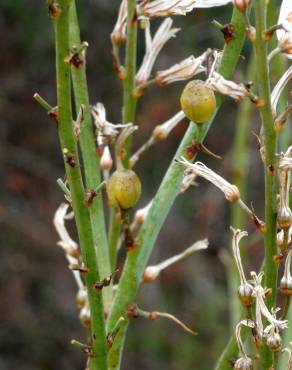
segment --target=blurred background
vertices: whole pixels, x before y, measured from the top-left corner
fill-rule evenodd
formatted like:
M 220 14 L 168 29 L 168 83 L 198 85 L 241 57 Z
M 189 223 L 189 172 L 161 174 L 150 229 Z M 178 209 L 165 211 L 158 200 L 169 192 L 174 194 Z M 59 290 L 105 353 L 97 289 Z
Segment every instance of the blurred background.
M 55 210 L 64 198 L 55 180 L 64 175 L 64 171 L 55 124 L 33 100 L 32 96 L 36 91 L 52 105 L 56 105 L 53 25 L 48 15 L 45 1 L 33 0 L 16 1 L 2 0 L 0 6 L 1 61 L 0 78 L 0 145 L 1 179 L 0 212 L 1 231 L 0 244 L 0 369 L 38 370 L 61 369 L 85 369 L 85 356 L 69 344 L 71 339 L 85 340 L 86 332 L 78 323 L 78 311 L 74 304 L 76 287 L 61 248 L 56 245 L 58 239 L 52 223 Z M 230 245 L 230 208 L 221 192 L 206 182 L 199 180 L 199 185 L 178 198 L 158 238 L 151 262 L 156 263 L 181 251 L 195 241 L 207 237 L 210 241 L 210 249 L 198 253 L 162 273 L 160 279 L 141 287 L 137 302 L 142 309 L 166 311 L 175 315 L 200 334 L 196 338 L 187 334 L 174 324 L 162 318 L 155 321 L 139 319 L 132 322 L 127 340 L 123 368 L 149 370 L 210 369 L 223 348 L 230 333 L 228 294 L 226 275 L 226 252 Z M 101 101 L 106 107 L 109 122 L 121 122 L 121 85 L 112 69 L 110 34 L 116 19 L 119 1 L 89 0 L 78 5 L 82 39 L 88 41 L 87 66 L 91 104 Z M 220 8 L 197 10 L 184 17 L 174 17 L 174 25 L 182 28 L 175 38 L 170 40 L 159 57 L 155 68 L 166 68 L 193 54 L 197 56 L 208 47 L 222 48 L 224 43 L 221 33 L 210 24 L 214 18 L 224 24 L 230 20 L 232 6 Z M 200 154 L 198 158 L 231 181 L 238 160 L 232 153 L 232 145 L 237 125 L 238 105 L 226 98 L 206 141 L 206 146 L 224 159 L 219 160 Z M 149 136 L 154 126 L 165 121 L 179 110 L 179 95 L 185 83 L 178 83 L 163 88 L 151 87 L 139 102 L 136 122 L 141 128 L 135 136 L 134 147 L 138 148 Z M 187 126 L 185 121 L 179 125 L 166 141 L 157 145 L 143 157 L 136 168 L 143 182 L 143 195 L 137 207 L 143 207 L 153 196 L 161 181 Z M 251 131 L 259 132 L 258 114 L 253 111 L 248 138 L 248 150 L 252 159 L 248 166 L 248 181 L 247 202 L 252 201 L 258 214 L 262 218 L 262 168 L 258 151 L 257 140 Z M 250 267 L 257 268 L 261 261 L 262 245 L 260 238 L 254 237 L 249 242 Z M 250 50 L 244 49 L 233 79 L 246 82 L 245 74 Z M 138 50 L 140 62 L 144 51 L 143 35 L 139 34 Z M 248 220 L 246 228 L 254 235 L 256 229 Z M 160 21 L 154 21 L 154 29 Z

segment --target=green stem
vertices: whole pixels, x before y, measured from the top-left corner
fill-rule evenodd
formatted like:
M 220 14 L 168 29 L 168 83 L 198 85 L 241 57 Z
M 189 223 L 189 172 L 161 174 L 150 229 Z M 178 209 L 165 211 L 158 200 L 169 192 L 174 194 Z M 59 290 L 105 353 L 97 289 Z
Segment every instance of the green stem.
M 96 258 L 90 223 L 89 213 L 83 202 L 84 198 L 84 194 L 77 147 L 72 125 L 70 73 L 70 67 L 64 63 L 65 58 L 69 55 L 69 9 L 70 1 L 60 0 L 59 2 L 62 9 L 61 14 L 55 18 L 56 60 L 57 84 L 58 120 L 58 132 L 62 151 L 66 150 L 71 157 L 70 165 L 65 157 L 65 167 L 68 180 L 70 186 L 72 202 L 80 244 L 82 257 L 85 265 L 89 270 L 85 277 L 88 292 L 89 302 L 91 313 L 91 339 L 93 350 L 93 356 L 90 361 L 90 370 L 107 370 L 107 349 L 106 345 L 103 306 L 101 295 L 96 293 L 93 286 L 96 281 L 99 281 L 96 262 Z
M 250 127 L 251 118 L 251 114 L 253 106 L 249 99 L 245 99 L 240 105 L 236 127 L 235 137 L 231 156 L 234 160 L 232 164 L 232 172 L 233 178 L 231 182 L 238 187 L 242 199 L 246 199 L 247 188 L 248 180 L 247 176 L 249 159 L 248 142 L 248 135 Z M 230 256 L 230 260 L 227 271 L 230 309 L 231 323 L 231 327 L 234 328 L 240 317 L 241 304 L 237 296 L 237 290 L 240 284 L 239 274 L 232 256 Z M 235 228 L 245 229 L 246 217 L 239 206 L 233 206 L 231 209 L 230 224 Z M 253 57 L 249 64 L 247 75 L 247 81 L 253 81 L 255 77 L 255 60 Z M 241 255 L 243 259 L 244 252 Z
M 264 162 L 265 184 L 265 220 L 267 231 L 264 236 L 265 253 L 264 262 L 264 285 L 272 289 L 272 294 L 267 300 L 267 304 L 269 308 L 275 305 L 277 292 L 277 267 L 273 260 L 273 256 L 277 253 L 276 242 L 276 178 L 275 180 L 276 164 L 275 156 L 276 148 L 276 135 L 273 129 L 274 122 L 272 113 L 270 97 L 270 83 L 267 56 L 267 43 L 262 40 L 263 33 L 266 29 L 267 15 L 267 4 L 266 0 L 258 0 L 254 2 L 256 26 L 256 35 L 255 50 L 257 70 L 259 95 L 263 102 L 263 106 L 260 110 L 264 137 L 265 163 Z M 262 368 L 267 369 L 272 366 L 272 355 L 265 346 L 261 352 Z
M 137 23 L 136 4 L 136 0 L 128 0 L 127 7 L 127 37 L 126 46 L 125 65 L 126 77 L 123 83 L 123 102 L 122 121 L 124 124 L 134 122 L 135 116 L 137 99 L 133 93 L 135 89 L 136 62 L 137 50 Z M 117 251 L 117 247 L 120 236 L 121 227 L 120 222 L 115 218 L 116 210 L 112 207 L 110 214 L 109 242 L 109 246 L 111 262 L 113 268 L 115 267 Z M 128 138 L 125 145 L 127 154 L 123 164 L 127 167 L 131 149 L 131 139 Z
M 232 366 L 230 361 L 236 357 L 238 353 L 238 347 L 234 333 L 231 338 L 229 340 L 224 350 L 219 358 L 217 363 L 215 367 L 215 370 L 229 370 L 233 367 Z M 248 333 L 248 328 L 243 326 L 241 329 L 241 338 L 243 342 Z
M 83 104 L 84 108 L 84 120 L 81 124 L 80 143 L 82 153 L 87 189 L 95 189 L 101 183 L 99 161 L 96 152 L 91 116 L 85 67 L 78 69 L 72 65 L 71 70 L 76 106 L 77 111 Z M 98 192 L 89 208 L 94 244 L 95 244 L 99 274 L 102 279 L 110 275 L 112 271 L 110 264 L 109 253 L 105 225 L 105 220 L 102 199 L 102 193 Z M 81 41 L 77 15 L 75 1 L 71 1 L 70 10 L 70 24 L 69 28 L 70 42 L 70 48 L 74 45 L 80 45 Z M 111 306 L 112 296 L 112 285 L 103 289 L 104 304 L 106 309 Z
M 129 252 L 120 282 L 118 290 L 115 297 L 112 310 L 108 319 L 108 326 L 111 330 L 119 318 L 124 315 L 128 305 L 134 301 L 146 265 L 159 232 L 175 199 L 182 180 L 184 169 L 173 160 L 155 197 L 146 219 L 137 237 L 138 247 L 130 252 Z M 231 76 L 237 61 L 244 41 L 244 20 L 241 13 L 234 9 L 233 15 L 231 21 L 234 26 L 236 34 L 235 39 L 225 45 L 224 51 L 219 69 L 219 73 L 228 79 Z M 187 147 L 194 138 L 197 142 L 201 142 L 205 137 L 212 122 L 212 120 L 203 128 L 198 131 L 195 124 L 191 123 L 181 143 L 175 156 L 177 158 L 184 154 Z M 113 358 L 114 367 L 109 367 L 112 369 L 119 369 L 120 357 L 124 337 L 119 333 L 116 338 L 113 347 L 115 351 Z M 218 99 L 219 106 L 222 99 Z M 116 350 L 120 347 L 120 351 Z

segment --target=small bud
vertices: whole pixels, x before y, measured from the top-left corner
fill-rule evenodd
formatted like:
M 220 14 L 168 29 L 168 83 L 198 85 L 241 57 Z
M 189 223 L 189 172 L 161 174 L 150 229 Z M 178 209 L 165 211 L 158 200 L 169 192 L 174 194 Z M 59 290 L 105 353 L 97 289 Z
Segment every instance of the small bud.
M 171 131 L 185 118 L 185 115 L 183 111 L 179 111 L 179 112 L 162 124 L 156 126 L 153 131 L 153 136 L 157 142 L 158 141 L 165 140 L 168 136 Z
M 86 288 L 82 288 L 84 289 L 79 289 L 76 295 L 76 302 L 78 306 L 78 307 L 82 308 L 86 305 L 88 298 L 87 292 Z
M 103 153 L 100 160 L 100 167 L 104 170 L 110 170 L 112 168 L 113 164 L 113 162 L 110 151 L 108 146 L 105 146 Z
M 250 26 L 246 27 L 246 35 L 249 39 L 251 42 L 255 42 L 256 38 L 256 30 L 253 26 L 249 25 Z
M 89 307 L 86 304 L 81 310 L 79 314 L 79 318 L 82 325 L 86 328 L 90 328 L 91 323 L 91 319 Z
M 148 282 L 154 281 L 160 274 L 160 269 L 159 269 L 155 266 L 148 266 L 144 272 L 143 281 L 147 283 Z
M 288 295 L 292 295 L 292 284 L 291 267 L 292 249 L 289 249 L 289 250 L 288 254 L 286 258 L 283 276 L 281 279 L 280 284 L 280 289 L 283 294 Z
M 48 10 L 49 14 L 52 18 L 56 18 L 61 14 L 62 10 L 62 9 L 59 3 L 58 2 L 53 0 L 53 1 L 48 2 Z
M 181 253 L 169 258 L 162 262 L 157 265 L 151 266 L 147 266 L 143 277 L 144 282 L 149 282 L 155 280 L 159 275 L 162 270 L 171 266 L 175 263 L 176 263 L 189 256 L 193 253 L 200 250 L 206 249 L 208 246 L 208 241 L 209 240 L 205 239 L 195 243 L 189 247 Z
M 250 0 L 232 0 L 232 2 L 235 8 L 236 7 L 239 11 L 244 12 L 245 12 L 250 2 Z
M 281 350 L 282 346 L 282 340 L 280 334 L 276 332 L 273 332 L 267 337 L 266 342 L 268 347 L 271 352 L 278 352 Z
M 97 194 L 93 189 L 91 189 L 85 192 L 84 203 L 86 206 L 90 206 L 93 202 L 93 201 Z
M 150 208 L 152 204 L 152 201 L 151 201 L 143 208 L 139 209 L 135 212 L 134 219 L 137 223 L 141 225 L 144 221 L 148 214 Z
M 127 17 L 127 2 L 126 0 L 122 0 L 120 6 L 117 21 L 111 34 L 111 40 L 113 44 L 117 44 L 118 45 L 124 43 L 126 39 L 126 35 Z

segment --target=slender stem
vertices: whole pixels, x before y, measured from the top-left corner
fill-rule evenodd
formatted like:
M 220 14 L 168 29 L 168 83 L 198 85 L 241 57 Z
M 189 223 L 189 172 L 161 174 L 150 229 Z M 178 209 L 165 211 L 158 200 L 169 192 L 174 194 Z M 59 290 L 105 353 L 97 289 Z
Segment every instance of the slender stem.
M 127 37 L 126 46 L 125 67 L 126 77 L 123 83 L 123 102 L 122 121 L 124 124 L 133 122 L 135 117 L 137 99 L 133 94 L 135 87 L 136 64 L 137 46 L 137 23 L 136 4 L 136 0 L 128 0 L 127 5 Z M 111 257 L 111 263 L 115 265 L 117 251 L 117 247 L 120 235 L 121 228 L 120 223 L 115 216 L 116 212 L 114 208 L 112 208 L 110 214 L 109 243 L 109 249 Z M 128 138 L 125 146 L 127 155 L 125 157 L 124 164 L 127 168 L 131 149 L 131 139 Z
M 91 313 L 91 337 L 93 356 L 90 360 L 90 370 L 107 370 L 107 352 L 105 336 L 105 329 L 103 313 L 103 305 L 101 295 L 96 293 L 93 286 L 95 282 L 99 280 L 97 269 L 95 252 L 90 223 L 89 213 L 83 202 L 84 194 L 77 148 L 72 125 L 70 74 L 70 67 L 64 63 L 64 59 L 69 55 L 69 9 L 70 1 L 60 0 L 59 3 L 62 9 L 61 14 L 55 18 L 56 58 L 57 86 L 58 118 L 58 131 L 62 150 L 66 149 L 67 157 L 64 155 L 66 172 L 71 192 L 72 204 L 75 216 L 76 224 L 79 237 L 82 256 L 85 265 L 89 270 L 85 277 L 88 292 L 89 302 Z M 67 160 L 70 152 L 71 161 Z
M 276 162 L 275 158 L 276 146 L 276 135 L 273 129 L 274 122 L 272 113 L 270 97 L 270 85 L 267 55 L 267 43 L 261 38 L 266 29 L 267 15 L 267 4 L 266 0 L 258 0 L 254 2 L 256 26 L 256 33 L 255 50 L 257 70 L 259 96 L 263 100 L 264 104 L 260 109 L 264 138 L 265 160 L 264 166 L 265 180 L 265 220 L 267 231 L 264 236 L 265 251 L 264 264 L 264 285 L 272 289 L 272 294 L 267 300 L 267 304 L 269 308 L 275 305 L 277 292 L 277 267 L 273 260 L 273 256 L 277 253 L 276 242 L 276 181 L 275 176 Z M 272 364 L 272 356 L 265 345 L 261 353 L 262 367 L 267 370 Z
M 93 132 L 87 85 L 85 67 L 78 69 L 72 65 L 71 69 L 76 108 L 77 110 L 82 104 L 84 107 L 84 119 L 81 124 L 80 143 L 83 158 L 86 183 L 87 189 L 95 189 L 100 184 L 101 180 L 100 175 L 99 160 L 96 154 L 96 150 Z M 90 217 L 92 228 L 93 238 L 96 250 L 97 260 L 100 278 L 104 278 L 110 275 L 111 271 L 108 246 L 105 226 L 105 222 L 101 192 L 98 192 L 89 208 Z M 80 34 L 76 10 L 75 1 L 71 1 L 70 10 L 70 24 L 69 28 L 70 42 L 70 46 L 76 45 L 80 45 Z M 103 289 L 103 293 L 105 308 L 110 306 L 112 298 L 112 285 Z
M 217 363 L 215 367 L 215 370 L 229 370 L 231 369 L 231 365 L 230 360 L 236 356 L 238 352 L 238 347 L 235 335 L 233 334 L 231 338 L 229 340 L 224 350 L 219 358 Z M 246 337 L 248 332 L 248 328 L 243 326 L 241 329 L 241 338 L 243 342 Z
M 247 142 L 250 125 L 252 108 L 253 106 L 249 99 L 245 99 L 241 104 L 239 109 L 238 118 L 236 124 L 236 132 L 231 156 L 234 158 L 232 172 L 233 177 L 232 182 L 240 190 L 241 198 L 245 199 L 247 190 L 247 177 L 249 158 L 248 144 Z M 228 284 L 230 308 L 231 324 L 232 329 L 235 326 L 239 319 L 241 305 L 236 293 L 240 282 L 236 266 L 231 257 L 230 259 L 227 272 L 228 280 Z M 230 224 L 235 228 L 245 229 L 246 217 L 245 213 L 243 213 L 240 207 L 236 206 L 231 208 Z M 248 80 L 254 80 L 255 76 L 255 59 L 252 58 L 249 65 L 247 73 Z M 242 260 L 245 253 L 241 252 Z
M 109 330 L 113 328 L 119 317 L 123 315 L 128 305 L 133 302 L 143 275 L 145 267 L 153 248 L 154 243 L 170 209 L 174 202 L 182 180 L 184 169 L 173 160 L 155 197 L 146 219 L 141 228 L 137 238 L 138 247 L 129 252 L 119 285 L 119 288 L 115 297 L 112 310 L 108 319 L 108 324 Z M 225 46 L 219 71 L 225 78 L 230 78 L 239 56 L 243 44 L 244 36 L 244 22 L 243 15 L 235 9 L 231 21 L 234 26 L 236 37 Z M 202 142 L 207 133 L 212 121 L 211 121 L 198 131 L 196 125 L 191 123 L 178 149 L 174 159 L 179 157 L 185 153 L 185 149 L 189 146 L 194 139 L 198 142 Z M 115 343 L 110 351 L 114 350 L 115 364 L 115 369 L 119 369 L 120 359 L 120 354 L 124 339 L 120 332 L 115 339 Z M 218 99 L 219 106 L 222 99 Z
M 136 64 L 137 44 L 137 23 L 136 4 L 136 0 L 128 0 L 127 7 L 127 33 L 126 54 L 125 65 L 126 73 L 126 77 L 123 83 L 123 123 L 133 122 L 135 116 L 135 112 L 137 99 L 133 94 L 135 87 Z

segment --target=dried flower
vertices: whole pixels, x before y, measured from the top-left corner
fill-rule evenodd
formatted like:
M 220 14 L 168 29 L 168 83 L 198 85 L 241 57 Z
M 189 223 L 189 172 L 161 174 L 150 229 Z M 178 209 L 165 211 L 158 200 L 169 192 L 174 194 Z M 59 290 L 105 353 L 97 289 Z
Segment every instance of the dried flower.
M 232 250 L 236 265 L 239 273 L 240 281 L 240 285 L 238 289 L 238 295 L 241 302 L 244 306 L 251 306 L 254 302 L 254 298 L 253 289 L 252 285 L 247 282 L 242 265 L 239 246 L 240 241 L 243 237 L 248 235 L 249 234 L 245 231 L 241 231 L 241 230 L 230 227 L 230 228 L 233 233 L 232 246 Z
M 146 51 L 141 65 L 136 75 L 136 80 L 138 85 L 145 83 L 148 79 L 151 73 L 154 64 L 159 53 L 163 47 L 170 38 L 174 37 L 179 30 L 178 28 L 171 28 L 174 20 L 167 18 L 162 22 L 154 36 L 152 40 L 150 30 L 150 23 L 145 29 Z
M 276 115 L 278 101 L 281 94 L 283 90 L 289 81 L 292 77 L 292 64 L 284 73 L 280 79 L 277 83 L 272 92 L 271 97 L 271 102 L 273 111 Z
M 252 270 L 251 275 L 253 279 L 254 288 L 254 292 L 256 297 L 256 319 L 257 329 L 260 336 L 267 336 L 271 332 L 271 328 L 277 332 L 279 332 L 288 327 L 288 320 L 280 320 L 276 319 L 275 314 L 278 310 L 273 310 L 273 313 L 270 313 L 264 301 L 265 294 L 265 290 L 261 284 L 263 273 L 261 273 L 258 275 Z M 263 325 L 262 316 L 264 316 L 270 324 L 264 330 Z
M 189 256 L 193 253 L 200 250 L 207 249 L 209 243 L 207 239 L 205 239 L 195 243 L 181 253 L 169 258 L 162 262 L 156 265 L 147 267 L 144 273 L 144 281 L 147 282 L 155 280 L 159 275 L 161 271 L 172 265 L 177 262 Z
M 241 328 L 242 326 L 246 326 L 251 328 L 255 328 L 255 323 L 251 320 L 241 320 L 236 326 L 235 332 L 235 336 L 239 351 L 240 355 L 239 359 L 237 359 L 234 365 L 234 369 L 237 370 L 252 370 L 253 366 L 253 363 L 251 358 L 247 356 L 244 347 L 241 337 Z
M 126 38 L 127 15 L 127 0 L 122 0 L 120 6 L 117 21 L 111 34 L 111 39 L 113 44 L 120 44 L 124 42 L 125 42 Z
M 246 97 L 250 97 L 250 92 L 246 87 L 244 84 L 240 83 L 238 84 L 232 81 L 228 80 L 225 79 L 225 78 L 215 71 L 213 71 L 213 72 L 209 77 L 206 83 L 210 85 L 214 91 L 218 92 L 224 95 L 230 96 L 232 98 L 236 101 L 240 101 L 244 99 Z
M 197 184 L 196 183 L 195 180 L 197 176 L 196 172 L 195 174 L 191 169 L 185 171 L 184 175 L 179 192 L 179 194 L 182 194 L 192 186 Z
M 109 138 L 115 138 L 119 133 L 119 129 L 128 127 L 129 125 L 131 126 L 132 124 L 115 124 L 111 123 L 106 120 L 106 111 L 104 105 L 101 103 L 97 103 L 96 105 L 92 107 L 92 113 L 94 125 L 96 126 L 97 132 L 97 139 L 98 145 L 102 146 L 103 145 L 107 145 L 108 139 Z
M 232 185 L 201 162 L 196 162 L 193 164 L 185 159 L 184 157 L 180 157 L 182 158 L 177 162 L 185 166 L 189 169 L 195 174 L 204 178 L 212 183 L 221 190 L 224 194 L 227 200 L 233 202 L 237 201 L 240 197 L 240 193 L 238 189 L 235 185 Z
M 203 72 L 207 69 L 202 65 L 205 62 L 206 58 L 209 53 L 205 52 L 200 56 L 196 58 L 193 56 L 189 57 L 167 69 L 166 70 L 158 71 L 155 78 L 156 83 L 162 86 L 178 81 L 187 80 L 202 72 Z
M 291 171 L 292 169 L 292 146 L 290 146 L 285 153 L 280 156 L 279 163 L 279 169 L 283 171 Z
M 53 222 L 60 239 L 57 244 L 63 248 L 66 254 L 66 257 L 70 265 L 79 265 L 79 251 L 77 243 L 73 240 L 71 238 L 65 226 L 65 219 L 71 218 L 75 215 L 71 214 L 67 214 L 68 209 L 69 205 L 65 203 L 61 203 L 56 212 L 55 213 Z M 82 280 L 80 276 L 80 271 L 72 271 L 76 282 L 79 289 L 80 290 L 84 289 L 84 285 Z
M 147 0 L 143 0 L 138 11 L 145 16 L 150 18 L 159 17 L 167 17 L 173 15 L 185 15 L 189 12 L 196 8 L 208 8 L 212 7 L 225 5 L 231 2 L 231 0 L 156 0 L 149 2 Z
M 279 45 L 281 49 L 290 60 L 292 57 L 292 4 L 291 0 L 283 0 L 281 5 L 278 23 L 282 25 L 282 29 L 278 29 L 277 32 L 277 36 L 279 43 Z

